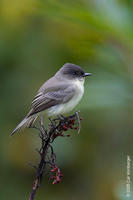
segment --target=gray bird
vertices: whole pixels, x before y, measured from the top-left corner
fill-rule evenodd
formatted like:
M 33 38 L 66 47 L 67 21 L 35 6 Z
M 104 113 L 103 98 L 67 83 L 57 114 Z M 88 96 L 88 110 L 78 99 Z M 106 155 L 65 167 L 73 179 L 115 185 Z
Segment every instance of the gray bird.
M 78 104 L 82 97 L 84 93 L 84 85 L 85 77 L 91 75 L 91 73 L 85 73 L 83 69 L 79 66 L 74 64 L 68 63 L 67 63 L 63 65 L 63 66 L 56 74 L 42 85 L 37 94 L 33 99 L 31 109 L 24 119 L 18 124 L 11 134 L 12 135 L 19 129 L 22 127 L 30 127 L 35 121 L 39 115 L 43 114 L 44 110 L 49 117 L 59 115 L 57 114 L 62 114 L 66 113 L 70 111 Z

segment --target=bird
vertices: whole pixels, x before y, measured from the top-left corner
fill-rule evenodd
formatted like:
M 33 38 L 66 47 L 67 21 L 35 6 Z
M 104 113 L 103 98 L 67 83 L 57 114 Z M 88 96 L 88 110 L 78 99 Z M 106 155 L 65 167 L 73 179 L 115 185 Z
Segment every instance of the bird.
M 62 115 L 69 112 L 73 110 L 73 109 L 79 102 L 83 96 L 84 92 L 84 85 L 85 77 L 92 75 L 90 74 L 92 73 L 87 73 L 79 66 L 75 64 L 69 63 L 65 63 L 53 77 L 52 77 L 43 84 L 38 91 L 32 102 L 30 110 L 26 116 L 17 126 L 12 132 L 11 135 L 12 135 L 22 127 L 24 128 L 27 127 L 31 127 L 34 123 L 38 117 L 46 113 L 48 117 L 56 116 L 62 114 Z

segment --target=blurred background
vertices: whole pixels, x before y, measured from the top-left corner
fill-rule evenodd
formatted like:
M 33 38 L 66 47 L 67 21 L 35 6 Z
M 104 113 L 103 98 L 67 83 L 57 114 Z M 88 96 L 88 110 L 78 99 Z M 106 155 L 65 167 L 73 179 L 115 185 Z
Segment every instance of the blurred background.
M 29 129 L 25 129 L 23 133 L 16 134 L 12 137 L 9 137 L 10 133 L 23 118 L 29 110 L 32 99 L 41 85 L 54 74 L 64 63 L 69 62 L 77 64 L 83 67 L 88 72 L 94 74 L 85 81 L 85 93 L 84 97 L 76 109 L 81 111 L 80 115 L 83 117 L 81 133 L 71 132 L 71 137 L 67 138 L 60 138 L 55 142 L 54 147 L 57 157 L 57 164 L 62 170 L 64 177 L 61 183 L 56 185 L 52 185 L 48 173 L 46 175 L 35 199 L 40 200 L 44 199 L 51 200 L 124 200 L 133 200 L 133 112 L 133 5 L 133 1 L 127 0 L 78 0 L 74 1 L 66 0 L 25 0 L 21 1 L 15 0 L 1 0 L 0 5 L 0 82 L 1 94 L 0 103 L 1 107 L 0 111 L 1 115 L 0 120 L 0 195 L 2 200 L 25 200 L 29 198 L 35 173 L 34 169 L 27 164 L 30 162 L 34 164 L 38 162 L 39 157 L 35 150 L 40 144 L 36 131 Z M 131 158 L 130 166 L 131 190 L 130 197 L 127 197 L 127 155 Z

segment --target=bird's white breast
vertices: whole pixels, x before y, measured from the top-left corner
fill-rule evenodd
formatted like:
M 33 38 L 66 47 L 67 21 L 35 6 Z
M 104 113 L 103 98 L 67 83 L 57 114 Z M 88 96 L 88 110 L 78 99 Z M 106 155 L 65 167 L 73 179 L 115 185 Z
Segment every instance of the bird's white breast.
M 76 87 L 75 92 L 76 90 L 75 94 L 71 100 L 64 104 L 60 104 L 52 107 L 48 109 L 48 115 L 51 116 L 55 115 L 62 114 L 69 112 L 78 104 L 82 97 L 84 93 L 84 80 L 77 80 L 75 81 L 74 79 L 73 83 L 73 87 L 74 86 Z

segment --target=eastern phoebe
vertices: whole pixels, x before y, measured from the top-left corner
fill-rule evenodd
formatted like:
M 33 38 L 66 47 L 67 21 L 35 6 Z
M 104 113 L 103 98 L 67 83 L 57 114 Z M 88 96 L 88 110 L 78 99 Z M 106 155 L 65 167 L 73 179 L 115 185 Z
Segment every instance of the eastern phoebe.
M 13 131 L 11 134 L 12 136 L 19 128 L 24 127 L 30 127 L 35 121 L 40 114 L 42 114 L 42 111 L 45 111 L 49 117 L 57 115 L 66 113 L 72 110 L 78 103 L 81 99 L 84 93 L 84 85 L 85 77 L 91 75 L 91 73 L 85 73 L 81 67 L 74 64 L 68 63 L 67 63 L 63 65 L 63 66 L 56 74 L 42 85 L 34 99 L 33 98 L 31 109 L 27 115 L 18 125 Z

